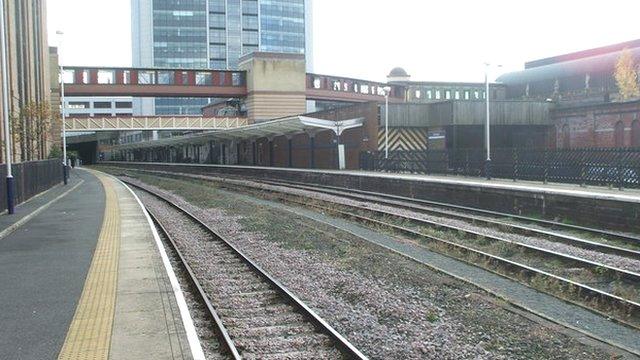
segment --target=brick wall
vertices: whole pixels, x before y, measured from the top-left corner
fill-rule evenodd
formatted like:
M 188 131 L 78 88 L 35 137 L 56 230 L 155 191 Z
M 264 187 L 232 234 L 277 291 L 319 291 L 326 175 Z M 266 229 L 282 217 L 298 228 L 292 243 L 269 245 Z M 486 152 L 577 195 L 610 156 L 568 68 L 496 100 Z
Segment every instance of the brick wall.
M 629 101 L 631 102 L 612 103 L 557 109 L 552 113 L 555 123 L 555 145 L 559 148 L 606 147 L 640 147 L 640 101 Z

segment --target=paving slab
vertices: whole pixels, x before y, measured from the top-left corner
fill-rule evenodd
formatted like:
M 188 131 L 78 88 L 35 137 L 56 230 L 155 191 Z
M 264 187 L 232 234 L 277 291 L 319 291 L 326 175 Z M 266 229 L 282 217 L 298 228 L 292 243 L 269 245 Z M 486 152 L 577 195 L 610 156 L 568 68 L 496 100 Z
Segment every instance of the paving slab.
M 0 301 L 0 352 L 5 359 L 54 359 L 60 350 L 81 293 L 96 244 L 104 212 L 104 192 L 101 185 L 94 176 L 84 172 L 74 171 L 69 186 L 85 180 L 77 189 L 57 201 L 13 232 L 0 240 L 0 288 L 3 292 Z M 62 186 L 17 207 L 18 217 L 9 219 L 8 215 L 0 216 L 1 226 L 7 226 L 65 191 Z
M 0 215 L 0 231 L 15 226 L 0 241 L 0 310 L 0 359 L 76 359 L 80 358 L 103 359 L 192 359 L 191 352 L 183 323 L 184 314 L 176 303 L 176 287 L 172 285 L 151 227 L 142 209 L 133 195 L 118 181 L 107 176 L 76 168 L 67 186 L 59 186 L 19 206 L 15 216 Z

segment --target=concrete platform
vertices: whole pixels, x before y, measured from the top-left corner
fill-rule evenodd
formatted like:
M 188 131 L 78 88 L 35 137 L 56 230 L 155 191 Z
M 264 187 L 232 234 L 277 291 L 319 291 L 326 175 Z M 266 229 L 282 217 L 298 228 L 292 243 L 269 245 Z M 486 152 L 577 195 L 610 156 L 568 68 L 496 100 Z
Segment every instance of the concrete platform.
M 0 357 L 10 359 L 142 359 L 193 359 L 192 348 L 200 348 L 191 321 L 172 270 L 167 270 L 164 249 L 158 247 L 158 242 L 143 210 L 132 193 L 114 178 L 75 169 L 75 178 L 63 189 L 55 189 L 37 198 L 31 205 L 24 204 L 19 217 L 0 216 L 0 232 L 23 220 L 13 231 L 0 238 L 0 286 L 3 290 L 0 300 Z M 26 209 L 36 210 L 47 206 L 31 217 Z
M 227 175 L 279 180 L 285 180 L 328 185 L 416 198 L 513 214 L 537 216 L 551 219 L 558 218 L 580 224 L 625 231 L 640 231 L 640 189 L 633 189 L 621 191 L 602 187 L 582 187 L 578 185 L 521 181 L 516 182 L 500 179 L 491 180 L 450 176 L 439 176 L 353 171 L 321 170 L 264 167 L 193 164 L 139 163 L 127 162 L 106 162 L 104 165 L 162 171 L 176 171 L 193 174 L 214 175 Z

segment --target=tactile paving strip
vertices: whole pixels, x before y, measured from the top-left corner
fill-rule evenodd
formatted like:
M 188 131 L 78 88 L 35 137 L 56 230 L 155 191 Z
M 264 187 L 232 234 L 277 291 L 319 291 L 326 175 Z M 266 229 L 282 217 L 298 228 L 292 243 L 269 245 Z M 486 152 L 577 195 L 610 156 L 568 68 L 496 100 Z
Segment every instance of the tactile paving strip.
M 62 360 L 73 359 L 81 360 L 86 359 L 108 359 L 115 308 L 119 252 L 120 246 L 120 211 L 115 190 L 111 182 L 102 175 L 97 175 L 104 186 L 106 195 L 104 220 L 80 300 L 58 359 Z

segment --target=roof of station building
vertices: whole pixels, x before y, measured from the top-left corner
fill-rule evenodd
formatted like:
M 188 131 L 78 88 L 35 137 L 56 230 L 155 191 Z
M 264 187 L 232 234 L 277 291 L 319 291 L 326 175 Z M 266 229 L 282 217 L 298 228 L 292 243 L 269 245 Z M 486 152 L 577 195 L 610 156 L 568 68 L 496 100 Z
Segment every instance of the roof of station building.
M 200 144 L 215 140 L 242 140 L 274 137 L 281 136 L 292 135 L 320 129 L 328 130 L 330 129 L 338 132 L 363 125 L 364 118 L 360 118 L 338 121 L 319 119 L 302 115 L 291 116 L 234 128 L 195 133 L 169 138 L 143 142 L 126 144 L 117 146 L 116 149 L 127 149 L 148 148 L 169 146 L 183 144 Z
M 585 74 L 596 74 L 607 73 L 612 74 L 621 53 L 624 49 L 628 49 L 635 58 L 640 58 L 640 40 L 613 45 L 606 47 L 588 50 L 534 61 L 527 63 L 525 70 L 505 74 L 499 77 L 497 81 L 508 85 L 513 84 L 521 84 L 529 82 L 544 81 L 552 80 L 577 76 L 585 76 Z

